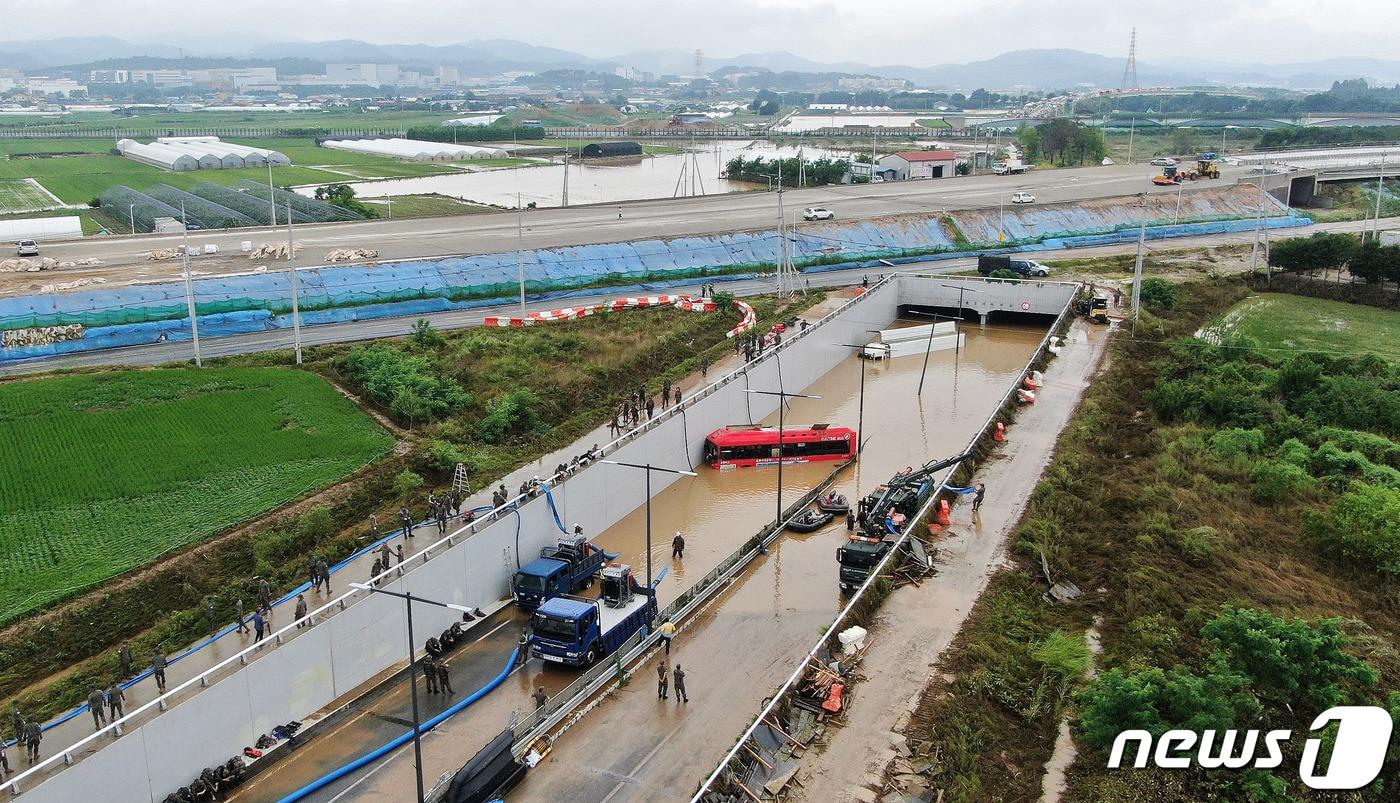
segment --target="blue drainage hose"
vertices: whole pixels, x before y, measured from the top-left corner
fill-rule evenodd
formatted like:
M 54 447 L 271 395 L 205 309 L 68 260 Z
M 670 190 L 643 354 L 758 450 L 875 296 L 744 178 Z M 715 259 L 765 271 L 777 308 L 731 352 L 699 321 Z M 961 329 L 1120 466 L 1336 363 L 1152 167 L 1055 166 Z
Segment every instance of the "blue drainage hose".
M 278 803 L 294 803 L 323 788 L 350 773 L 379 759 L 411 741 L 414 731 L 410 730 L 367 754 L 336 769 L 281 799 Z M 468 707 L 501 684 L 511 672 L 517 660 L 519 648 L 513 649 L 509 661 L 501 673 L 484 686 L 461 701 L 421 724 L 420 733 L 429 731 L 456 713 Z M 415 671 L 414 666 L 408 671 Z

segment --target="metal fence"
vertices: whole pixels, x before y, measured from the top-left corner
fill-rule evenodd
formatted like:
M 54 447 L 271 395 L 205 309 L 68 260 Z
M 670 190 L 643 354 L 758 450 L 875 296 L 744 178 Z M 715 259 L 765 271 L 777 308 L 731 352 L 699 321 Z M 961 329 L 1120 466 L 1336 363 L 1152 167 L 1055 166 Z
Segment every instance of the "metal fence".
M 797 666 L 702 784 L 691 799 L 691 803 L 700 803 L 701 798 L 709 791 L 753 734 L 761 722 L 776 710 L 806 672 L 812 660 L 832 636 L 838 633 L 851 614 L 888 569 L 892 561 L 914 532 L 916 523 L 925 519 L 936 502 L 948 487 L 949 480 L 964 466 L 962 461 L 949 468 L 943 479 L 900 536 L 893 548 L 888 551 L 863 584 L 851 596 L 848 602 L 800 661 Z M 1022 380 L 1044 357 L 1051 338 L 1056 336 L 1072 312 L 1072 297 L 1060 312 L 1055 321 L 1012 384 L 966 447 L 966 451 L 970 452 L 992 433 L 1005 408 L 1009 405 Z

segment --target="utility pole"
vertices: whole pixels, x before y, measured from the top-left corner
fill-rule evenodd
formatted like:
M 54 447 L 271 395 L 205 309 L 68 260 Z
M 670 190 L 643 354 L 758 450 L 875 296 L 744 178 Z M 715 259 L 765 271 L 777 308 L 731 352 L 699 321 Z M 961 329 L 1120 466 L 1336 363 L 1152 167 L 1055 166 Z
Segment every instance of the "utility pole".
M 188 313 L 191 321 L 193 347 L 196 367 L 202 367 L 202 359 L 199 338 L 196 307 L 191 278 L 190 249 L 188 238 L 188 226 L 184 203 L 181 201 L 183 268 Z
M 299 294 L 297 270 L 294 264 L 294 247 L 291 208 L 289 203 L 286 209 L 286 216 L 288 232 L 288 255 L 293 327 L 294 342 L 295 364 L 302 365 L 302 351 L 300 331 L 299 308 Z
M 526 304 L 525 295 L 525 277 L 523 251 L 523 208 L 520 194 L 517 192 L 517 242 L 520 312 L 524 317 Z
M 274 228 L 277 224 L 276 214 L 277 210 L 275 200 L 275 196 L 273 178 L 273 166 L 271 158 L 267 158 L 269 194 L 270 212 L 270 223 Z
M 561 200 L 561 207 L 568 207 L 569 203 L 568 191 L 569 187 L 569 155 L 566 150 L 563 160 L 563 178 Z
M 388 219 L 392 221 L 392 195 L 386 195 L 387 205 Z
M 1372 235 L 1373 239 L 1378 239 L 1379 235 L 1379 220 L 1383 191 L 1383 184 L 1385 164 L 1385 153 L 1382 151 L 1380 167 L 1377 184 L 1377 195 L 1374 218 L 1372 229 Z
M 1144 253 L 1147 193 L 1143 192 L 1141 196 L 1142 202 L 1142 210 L 1140 214 L 1140 227 L 1134 273 L 1134 279 L 1131 300 L 1133 311 L 1134 326 L 1136 325 L 1140 312 L 1140 292 L 1143 279 L 1143 263 Z
M 1127 160 L 1128 164 L 1133 164 L 1133 151 L 1135 128 L 1135 117 L 1132 117 L 1130 123 L 1130 138 L 1128 146 L 1128 155 Z
M 131 234 L 135 234 L 136 232 L 134 221 L 134 203 L 129 205 L 130 231 Z

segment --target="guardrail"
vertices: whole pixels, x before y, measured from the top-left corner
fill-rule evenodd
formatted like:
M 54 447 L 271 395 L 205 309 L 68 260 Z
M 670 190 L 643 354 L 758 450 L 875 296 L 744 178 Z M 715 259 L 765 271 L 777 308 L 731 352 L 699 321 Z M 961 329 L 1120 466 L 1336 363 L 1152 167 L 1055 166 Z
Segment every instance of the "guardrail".
M 158 716 L 182 698 L 199 693 L 227 674 L 237 671 L 256 658 L 270 654 L 297 634 L 296 622 L 290 623 L 270 633 L 265 641 L 247 647 L 168 690 L 151 701 L 132 709 L 122 717 L 4 781 L 0 786 L 17 796 L 33 780 L 36 784 L 46 779 L 45 773 L 71 765 L 83 754 L 96 752 L 110 745 L 101 743 L 112 732 L 120 735 L 124 729 L 139 726 L 142 719 Z M 886 276 L 871 287 L 869 291 L 847 302 L 800 332 L 767 350 L 759 357 L 710 384 L 654 418 L 609 443 L 600 450 L 600 456 L 607 456 L 697 404 L 729 384 L 747 378 L 747 370 L 770 359 L 780 361 L 781 353 L 872 297 L 878 289 L 889 286 L 891 276 Z M 514 514 L 534 497 L 516 496 L 506 503 L 432 543 L 400 564 L 372 578 L 376 581 L 401 577 L 503 518 Z M 311 611 L 302 625 L 305 633 L 357 602 L 372 596 L 372 592 L 351 590 Z M 546 482 L 552 486 L 564 483 L 574 472 L 549 476 Z M 287 717 L 303 716 L 308 713 L 287 711 Z
M 912 535 L 918 522 L 923 521 L 936 502 L 948 487 L 948 481 L 964 467 L 961 461 L 949 468 L 943 479 L 914 517 L 894 545 L 885 555 L 862 585 L 851 595 L 850 600 L 821 635 L 745 731 L 691 798 L 691 803 L 698 803 L 725 771 L 763 720 L 770 715 L 793 689 L 798 680 L 805 674 L 811 661 L 829 639 L 838 633 L 853 611 L 873 586 L 883 575 L 896 555 Z M 993 432 L 997 419 L 1004 414 L 1023 378 L 1045 355 L 1050 339 L 1056 336 L 1072 311 L 1072 297 L 1056 318 L 1054 323 L 1003 397 L 966 447 L 969 453 Z

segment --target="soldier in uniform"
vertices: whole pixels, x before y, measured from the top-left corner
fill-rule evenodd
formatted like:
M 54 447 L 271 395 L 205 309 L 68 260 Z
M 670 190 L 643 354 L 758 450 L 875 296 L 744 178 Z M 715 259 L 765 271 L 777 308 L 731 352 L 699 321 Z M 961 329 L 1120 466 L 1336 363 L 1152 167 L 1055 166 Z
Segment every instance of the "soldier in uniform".
M 658 684 L 657 688 L 658 698 L 663 700 L 668 699 L 667 692 L 668 675 L 665 661 L 664 659 L 659 662 L 657 668 Z
M 100 731 L 106 723 L 104 708 L 106 700 L 103 692 L 98 686 L 93 685 L 87 698 L 87 703 L 94 720 L 95 731 Z
M 109 711 L 109 720 L 114 723 L 124 715 L 124 704 L 125 696 L 120 681 L 113 681 L 107 690 L 106 694 Z
M 674 688 L 678 701 L 688 703 L 688 697 L 685 686 L 685 673 L 678 663 L 674 668 L 672 675 Z
M 13 701 L 10 715 L 13 729 L 14 729 L 16 742 L 21 746 L 25 744 L 26 734 L 26 721 L 19 708 L 17 701 Z
M 403 530 L 403 534 L 405 538 L 409 538 L 413 537 L 412 528 L 413 523 L 411 515 L 406 507 L 401 507 L 399 513 L 399 520 Z
M 421 661 L 421 668 L 426 680 L 427 689 L 428 693 L 437 693 L 438 689 L 437 682 L 437 670 L 436 663 L 431 656 L 425 656 Z
M 331 591 L 330 578 L 331 576 L 330 569 L 324 557 L 317 557 L 317 572 L 321 579 L 325 592 L 329 594 Z
M 27 748 L 28 758 L 28 762 L 31 766 L 40 759 L 40 744 L 43 737 L 42 728 L 37 718 L 27 721 L 25 728 L 25 743 Z
M 436 662 L 436 667 L 438 679 L 438 684 L 440 691 L 450 696 L 455 693 L 450 682 L 450 666 L 445 658 L 439 658 Z
M 158 691 L 163 694 L 166 689 L 166 676 L 165 672 L 166 664 L 166 658 L 159 645 L 152 647 L 152 663 L 153 675 L 157 683 Z
M 123 680 L 132 676 L 133 660 L 129 643 L 127 640 L 123 640 L 118 649 L 117 653 L 120 675 Z

